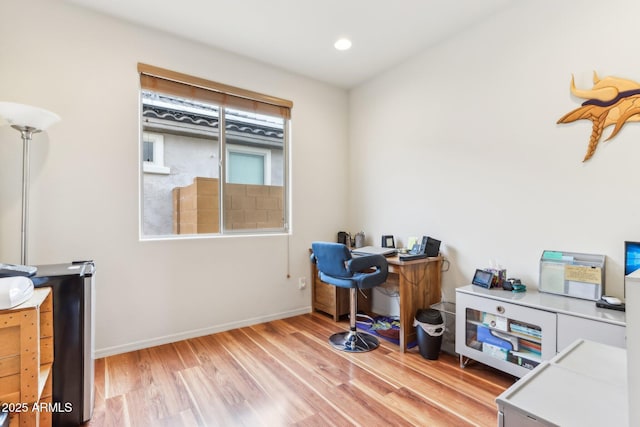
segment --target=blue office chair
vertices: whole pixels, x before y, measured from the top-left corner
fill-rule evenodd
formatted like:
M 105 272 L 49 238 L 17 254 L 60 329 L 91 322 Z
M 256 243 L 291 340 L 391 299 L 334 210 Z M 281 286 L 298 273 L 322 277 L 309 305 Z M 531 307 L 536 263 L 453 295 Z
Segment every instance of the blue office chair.
M 364 352 L 372 350 L 379 346 L 379 341 L 375 336 L 356 330 L 357 301 L 357 289 L 370 289 L 385 282 L 388 274 L 388 264 L 383 255 L 369 255 L 352 258 L 352 254 L 345 244 L 325 242 L 313 242 L 311 260 L 317 264 L 320 279 L 324 282 L 340 287 L 350 289 L 350 331 L 333 334 L 329 339 L 330 343 L 339 350 L 351 352 Z

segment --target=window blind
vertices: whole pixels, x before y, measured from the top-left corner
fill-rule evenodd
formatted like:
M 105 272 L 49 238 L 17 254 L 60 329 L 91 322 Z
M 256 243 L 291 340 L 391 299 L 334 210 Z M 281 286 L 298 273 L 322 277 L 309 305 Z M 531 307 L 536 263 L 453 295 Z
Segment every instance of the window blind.
M 293 102 L 286 100 L 220 83 L 141 63 L 138 63 L 138 70 L 140 77 L 141 88 L 169 95 L 190 99 L 194 99 L 223 106 L 256 112 L 261 114 L 277 116 L 290 119 Z

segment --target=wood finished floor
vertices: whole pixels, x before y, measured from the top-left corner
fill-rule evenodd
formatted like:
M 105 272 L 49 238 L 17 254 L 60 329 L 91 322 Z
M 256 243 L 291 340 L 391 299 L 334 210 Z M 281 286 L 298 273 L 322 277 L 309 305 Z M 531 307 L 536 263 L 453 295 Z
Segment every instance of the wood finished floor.
M 346 322 L 336 323 L 326 316 L 313 313 L 96 360 L 96 399 L 93 419 L 84 427 L 124 426 L 368 426 L 496 426 L 497 420 L 496 397 L 514 382 L 513 377 L 474 362 L 462 370 L 456 357 L 442 353 L 437 361 L 425 360 L 415 348 L 404 354 L 398 352 L 398 347 L 383 340 L 379 349 L 367 353 L 352 354 L 334 350 L 327 341 L 329 335 L 346 328 Z

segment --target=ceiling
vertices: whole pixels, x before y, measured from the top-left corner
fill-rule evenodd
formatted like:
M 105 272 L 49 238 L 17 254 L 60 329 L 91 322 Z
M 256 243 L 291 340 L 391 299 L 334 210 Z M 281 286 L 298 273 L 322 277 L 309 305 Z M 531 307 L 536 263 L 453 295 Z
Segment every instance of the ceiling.
M 516 0 L 257 0 L 65 0 L 72 3 L 144 26 L 153 28 L 241 55 L 344 88 L 351 88 L 409 58 L 424 49 L 440 42 L 511 5 Z M 340 37 L 349 37 L 354 44 L 349 51 L 337 51 L 332 45 Z

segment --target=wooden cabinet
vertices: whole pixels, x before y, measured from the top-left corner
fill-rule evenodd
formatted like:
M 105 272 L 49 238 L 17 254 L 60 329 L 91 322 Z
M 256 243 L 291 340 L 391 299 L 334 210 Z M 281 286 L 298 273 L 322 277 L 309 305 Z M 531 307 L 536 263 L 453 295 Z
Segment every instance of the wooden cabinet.
M 311 278 L 312 306 L 314 311 L 319 311 L 328 314 L 333 317 L 334 321 L 338 321 L 341 316 L 346 315 L 350 312 L 350 290 L 346 288 L 342 288 L 322 282 L 318 275 L 318 270 L 315 263 L 311 263 Z M 371 312 L 371 290 L 368 289 L 358 293 L 358 311 Z
M 10 412 L 10 427 L 51 426 L 51 413 L 53 346 L 53 302 L 50 288 L 35 289 L 32 299 L 14 308 L 0 311 L 0 401 L 4 409 Z
M 456 352 L 460 354 L 461 363 L 464 367 L 464 357 L 476 360 L 516 376 L 521 377 L 538 364 L 550 359 L 580 338 L 623 348 L 626 344 L 626 320 L 624 312 L 600 308 L 592 301 L 540 292 L 530 288 L 524 293 L 514 293 L 498 289 L 485 289 L 477 286 L 469 285 L 456 289 Z

